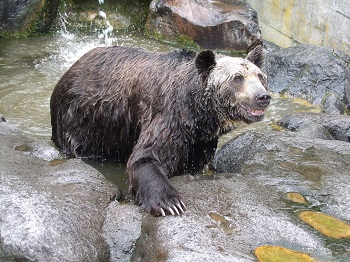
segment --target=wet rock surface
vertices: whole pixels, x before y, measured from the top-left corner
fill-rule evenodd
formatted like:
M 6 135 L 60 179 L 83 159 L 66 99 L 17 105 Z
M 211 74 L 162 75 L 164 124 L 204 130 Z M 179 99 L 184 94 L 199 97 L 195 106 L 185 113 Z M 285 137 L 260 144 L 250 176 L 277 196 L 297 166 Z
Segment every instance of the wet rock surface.
M 150 6 L 150 9 L 146 24 L 146 30 L 158 37 L 164 37 L 169 39 L 180 38 L 184 36 L 194 40 L 201 48 L 235 50 L 245 50 L 256 41 L 261 39 L 261 34 L 258 23 L 257 13 L 248 4 L 244 4 L 239 1 L 219 1 L 181 0 L 177 1 L 167 0 L 153 0 Z
M 58 8 L 60 1 L 58 0 L 47 0 L 43 1 L 35 0 L 20 0 L 16 1 L 8 0 L 2 0 L 0 3 L 0 36 L 5 36 L 19 34 L 29 34 L 35 31 L 38 33 L 48 32 L 57 14 Z
M 269 87 L 272 92 L 282 94 L 286 94 L 305 99 L 314 104 L 322 104 L 324 111 L 328 113 L 337 113 L 343 114 L 349 109 L 350 77 L 349 55 L 327 48 L 301 44 L 288 48 L 281 48 L 272 45 L 268 45 L 268 52 L 265 67 L 268 78 Z
M 114 257 L 114 253 L 110 253 L 109 238 L 105 238 L 102 229 L 105 223 L 105 219 L 111 217 L 116 221 L 122 216 L 113 217 L 116 202 L 112 202 L 113 206 L 109 207 L 110 197 L 116 192 L 117 188 L 94 169 L 77 159 L 61 159 L 51 160 L 58 157 L 56 149 L 43 142 L 34 141 L 21 133 L 15 126 L 0 120 L 0 178 L 0 261 L 108 261 Z M 137 236 L 128 234 L 129 242 L 124 241 L 123 248 L 132 247 L 132 236 L 134 241 Z M 115 231 L 108 232 L 109 237 L 116 237 Z M 125 216 L 132 212 L 124 212 Z M 129 226 L 135 225 L 129 221 Z
M 277 124 L 290 131 L 297 132 L 301 136 L 312 138 L 319 138 L 327 140 L 339 140 L 347 142 L 350 142 L 350 117 L 346 115 L 319 114 L 315 113 L 293 113 L 285 116 L 281 119 L 277 121 Z
M 108 206 L 104 227 L 103 225 L 103 234 L 110 248 L 110 262 L 119 261 L 130 261 L 131 256 L 135 246 L 136 240 L 141 236 L 142 215 L 139 211 L 138 207 L 134 205 L 126 204 L 122 205 L 115 201 Z
M 348 224 L 350 220 L 349 212 L 350 188 L 348 181 L 350 176 L 349 168 L 350 164 L 350 148 L 348 142 L 336 140 L 326 140 L 310 136 L 300 136 L 299 132 L 279 131 L 264 131 L 260 132 L 247 132 L 234 139 L 220 149 L 212 163 L 217 172 L 231 174 L 231 179 L 237 181 L 241 180 L 250 185 L 246 187 L 247 192 L 242 193 L 245 197 L 243 205 L 251 199 L 248 195 L 254 195 L 256 200 L 255 204 L 251 204 L 251 210 L 257 210 L 262 215 L 253 219 L 251 231 L 256 227 L 264 232 L 255 233 L 257 244 L 281 245 L 286 248 L 309 254 L 318 261 L 346 261 L 350 255 L 349 238 L 342 242 L 325 236 L 321 233 L 307 225 L 296 217 L 296 213 L 306 210 L 320 212 L 346 222 Z M 288 203 L 284 197 L 290 192 L 295 192 L 305 196 L 307 204 Z M 260 225 L 255 221 L 261 221 L 265 212 L 270 217 Z M 324 120 L 325 116 L 312 115 L 319 122 Z M 269 226 L 272 235 L 264 235 Z M 234 181 L 234 187 L 243 187 Z M 240 203 L 236 212 L 240 210 L 242 203 Z M 247 157 L 237 157 L 237 155 L 244 155 Z M 336 124 L 332 128 L 337 129 Z

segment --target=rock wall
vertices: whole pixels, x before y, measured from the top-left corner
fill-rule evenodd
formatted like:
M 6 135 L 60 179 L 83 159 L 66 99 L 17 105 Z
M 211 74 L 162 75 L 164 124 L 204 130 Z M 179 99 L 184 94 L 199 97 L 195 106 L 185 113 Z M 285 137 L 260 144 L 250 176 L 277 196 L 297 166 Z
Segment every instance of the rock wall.
M 248 3 L 257 11 L 263 38 L 276 44 L 282 47 L 288 47 L 296 43 L 304 43 L 313 45 L 330 47 L 350 54 L 350 36 L 349 32 L 350 24 L 350 6 L 348 0 L 329 1 L 317 0 L 302 1 L 298 0 L 244 0 Z

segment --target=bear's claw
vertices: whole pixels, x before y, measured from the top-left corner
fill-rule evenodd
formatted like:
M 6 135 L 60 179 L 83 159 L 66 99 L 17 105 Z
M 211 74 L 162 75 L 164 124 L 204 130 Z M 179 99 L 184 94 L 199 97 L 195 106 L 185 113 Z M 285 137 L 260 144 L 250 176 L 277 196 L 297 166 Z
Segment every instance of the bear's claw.
M 177 203 L 172 206 L 163 207 L 159 207 L 158 212 L 150 212 L 150 213 L 155 215 L 156 216 L 161 216 L 165 217 L 168 213 L 169 214 L 173 216 L 184 214 L 185 210 L 187 210 L 185 204 L 184 205 L 183 201 L 179 200 L 180 203 Z
M 179 210 L 181 214 L 185 212 L 184 211 L 181 206 L 182 205 L 178 204 L 176 205 L 178 210 Z
M 170 207 L 168 207 L 168 209 L 170 213 L 170 214 L 174 216 L 175 214 L 172 208 Z
M 161 214 L 164 218 L 166 215 L 164 210 L 162 209 L 164 208 L 160 208 Z
M 180 202 L 186 212 L 187 208 L 183 201 L 180 200 Z

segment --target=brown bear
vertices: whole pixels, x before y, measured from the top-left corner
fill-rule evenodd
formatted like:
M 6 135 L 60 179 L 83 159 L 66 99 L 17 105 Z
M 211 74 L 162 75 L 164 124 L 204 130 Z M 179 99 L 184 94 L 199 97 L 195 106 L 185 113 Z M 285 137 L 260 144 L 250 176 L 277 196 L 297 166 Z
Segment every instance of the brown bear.
M 77 61 L 61 78 L 54 89 L 50 103 L 51 111 L 52 139 L 56 146 L 67 154 L 80 157 L 113 159 L 121 162 L 126 161 L 130 188 L 136 204 L 143 207 L 146 211 L 155 216 L 183 213 L 186 208 L 177 190 L 171 184 L 168 178 L 187 172 L 192 173 L 201 170 L 213 158 L 220 135 L 230 131 L 236 122 L 252 123 L 263 119 L 265 109 L 270 103 L 270 97 L 266 90 L 267 84 L 266 77 L 259 68 L 263 61 L 263 49 L 261 45 L 253 49 L 245 59 L 213 54 L 210 50 L 202 51 L 197 55 L 192 52 L 178 51 L 167 53 L 155 53 L 133 48 L 116 46 L 95 48 Z

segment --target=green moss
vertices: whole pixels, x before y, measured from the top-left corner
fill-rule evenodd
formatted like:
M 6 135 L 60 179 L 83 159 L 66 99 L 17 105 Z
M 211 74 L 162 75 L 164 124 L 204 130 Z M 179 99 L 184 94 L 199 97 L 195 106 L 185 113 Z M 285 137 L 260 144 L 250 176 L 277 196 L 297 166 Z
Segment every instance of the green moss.
M 287 198 L 292 201 L 299 204 L 307 204 L 307 202 L 303 195 L 300 194 L 295 192 L 289 192 L 291 193 L 287 193 Z
M 35 35 L 40 35 L 49 33 L 54 19 L 58 9 L 59 4 L 59 0 L 55 1 L 46 1 L 42 0 L 41 3 L 32 8 L 25 11 L 26 13 L 25 18 L 27 22 L 23 26 L 23 27 L 16 32 L 5 32 L 1 33 L 0 37 L 9 38 L 26 38 Z
M 173 36 L 167 36 L 160 34 L 154 29 L 152 30 L 147 30 L 145 33 L 146 36 L 150 38 L 158 41 L 178 48 L 192 50 L 200 50 L 199 46 L 193 39 L 188 36 L 183 35 Z
M 339 220 L 331 216 L 322 213 L 310 211 L 303 211 L 298 214 L 299 218 L 303 221 L 307 223 L 315 229 L 325 235 L 336 239 L 345 238 L 350 238 L 350 224 L 347 223 Z
M 288 262 L 286 261 L 293 262 L 315 262 L 315 259 L 306 254 L 298 252 L 285 248 L 277 246 L 261 246 L 257 248 L 256 248 L 254 252 L 259 262 Z

